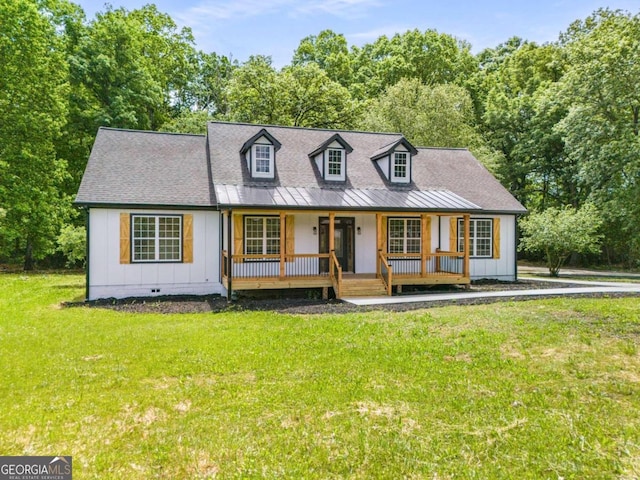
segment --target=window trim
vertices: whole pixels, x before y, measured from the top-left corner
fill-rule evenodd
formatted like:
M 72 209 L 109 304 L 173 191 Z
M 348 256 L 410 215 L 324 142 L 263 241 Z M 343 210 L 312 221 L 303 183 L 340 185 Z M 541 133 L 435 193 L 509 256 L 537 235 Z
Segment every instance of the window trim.
M 489 242 L 488 250 L 490 251 L 488 255 L 476 255 L 477 247 L 477 242 L 478 238 L 474 235 L 472 238 L 470 234 L 470 251 L 469 258 L 486 259 L 490 259 L 494 258 L 494 225 L 493 218 L 470 218 L 470 229 L 473 222 L 475 225 L 473 229 L 474 233 L 478 231 L 477 226 L 478 222 L 489 222 L 489 237 L 481 237 L 484 239 L 488 238 Z M 463 253 L 465 250 L 460 248 L 460 242 L 464 240 L 460 233 L 464 231 L 464 219 L 458 218 L 457 225 L 457 239 L 456 243 L 458 252 Z
M 410 255 L 418 257 L 422 254 L 423 247 L 422 228 L 422 217 L 387 217 L 387 254 L 394 255 Z M 403 252 L 391 252 L 391 229 L 390 225 L 392 221 L 396 221 L 399 220 L 403 221 Z M 418 221 L 419 228 L 418 229 L 419 237 L 407 237 L 407 220 L 414 220 Z M 407 241 L 410 239 L 415 239 L 419 239 L 419 252 L 407 252 Z M 401 237 L 393 237 L 395 240 Z
M 142 213 L 130 213 L 130 234 L 131 256 L 130 263 L 146 264 L 163 263 L 161 264 L 179 263 L 183 263 L 184 255 L 184 241 L 183 237 L 184 233 L 184 215 L 180 214 L 164 214 Z M 136 253 L 135 248 L 136 244 L 135 229 L 135 218 L 155 218 L 155 235 L 154 233 L 155 252 L 154 259 L 136 259 Z M 179 245 L 179 259 L 160 259 L 160 241 L 161 239 L 159 230 L 160 226 L 159 218 L 179 218 L 179 233 L 178 237 Z
M 251 147 L 250 151 L 251 153 L 251 174 L 253 178 L 260 178 L 273 179 L 275 176 L 275 171 L 274 167 L 275 163 L 275 149 L 272 144 L 264 143 L 254 143 Z M 268 172 L 259 172 L 257 169 L 257 151 L 258 147 L 267 147 L 269 152 L 269 168 Z
M 394 183 L 411 183 L 411 165 L 412 157 L 411 152 L 401 150 L 392 152 L 390 156 L 389 169 L 390 169 L 389 176 L 390 181 Z M 405 176 L 396 176 L 395 172 L 396 170 L 397 161 L 396 156 L 398 155 L 405 155 L 406 164 L 405 167 Z
M 340 148 L 330 147 L 325 150 L 325 154 L 323 155 L 324 161 L 324 176 L 325 180 L 334 181 L 346 181 L 346 161 L 347 153 L 344 148 Z M 331 152 L 340 152 L 340 174 L 331 174 L 330 172 L 331 164 L 330 160 Z
M 243 253 L 246 255 L 280 255 L 280 254 L 282 248 L 280 226 L 280 217 L 276 215 L 243 215 Z M 251 218 L 258 218 L 262 220 L 262 253 L 247 253 L 247 241 L 249 238 L 247 234 L 247 220 Z M 279 228 L 278 237 L 278 253 L 270 254 L 265 252 L 267 248 L 267 241 L 269 237 L 266 236 L 267 229 L 266 226 L 266 219 L 270 219 L 268 218 L 278 219 L 278 230 Z M 271 258 L 259 259 L 253 259 L 249 258 L 244 261 L 276 262 L 280 259 Z M 257 237 L 251 237 L 251 239 L 256 239 Z

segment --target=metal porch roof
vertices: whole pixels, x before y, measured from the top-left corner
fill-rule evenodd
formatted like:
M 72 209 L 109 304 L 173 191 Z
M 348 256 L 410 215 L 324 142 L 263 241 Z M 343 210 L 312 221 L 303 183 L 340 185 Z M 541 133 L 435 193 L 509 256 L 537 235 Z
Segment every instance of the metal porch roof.
M 446 211 L 467 211 L 482 210 L 479 206 L 448 190 L 414 190 L 398 191 L 378 189 L 330 189 L 295 187 L 265 187 L 217 184 L 215 190 L 218 205 L 222 207 L 303 208 L 313 209 L 396 210 L 413 211 L 417 210 Z

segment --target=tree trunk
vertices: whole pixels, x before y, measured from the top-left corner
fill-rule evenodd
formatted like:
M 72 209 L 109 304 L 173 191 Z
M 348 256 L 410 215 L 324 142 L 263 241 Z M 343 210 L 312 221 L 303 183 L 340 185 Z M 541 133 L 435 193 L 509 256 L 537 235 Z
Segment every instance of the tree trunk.
M 33 246 L 30 240 L 27 240 L 26 250 L 25 251 L 24 266 L 24 270 L 26 271 L 30 271 L 34 270 Z

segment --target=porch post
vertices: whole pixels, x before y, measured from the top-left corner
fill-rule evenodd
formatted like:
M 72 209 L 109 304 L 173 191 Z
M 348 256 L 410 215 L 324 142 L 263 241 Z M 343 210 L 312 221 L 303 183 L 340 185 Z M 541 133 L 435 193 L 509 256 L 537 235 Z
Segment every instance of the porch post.
M 376 274 L 378 278 L 381 276 L 381 269 L 379 255 L 381 248 L 381 244 L 382 222 L 382 216 L 380 213 L 376 213 Z
M 470 277 L 470 214 L 464 214 L 464 269 L 463 271 L 466 278 Z
M 279 275 L 282 280 L 285 276 L 285 239 L 286 221 L 286 217 L 284 212 L 279 212 L 280 220 L 280 250 L 279 248 L 280 254 L 280 270 Z
M 235 232 L 234 234 L 232 212 L 230 209 L 226 214 L 227 216 L 227 235 L 228 239 L 227 244 L 227 289 L 227 301 L 231 301 L 233 296 L 232 284 L 233 258 L 234 238 Z
M 335 213 L 333 212 L 329 212 L 329 252 L 332 253 L 335 249 L 335 240 L 334 236 L 335 224 Z
M 424 277 L 426 276 L 426 265 L 427 253 L 430 253 L 430 241 L 428 245 L 427 240 L 430 234 L 427 230 L 428 214 L 424 213 L 421 216 L 421 276 Z M 429 250 L 429 252 L 426 251 Z

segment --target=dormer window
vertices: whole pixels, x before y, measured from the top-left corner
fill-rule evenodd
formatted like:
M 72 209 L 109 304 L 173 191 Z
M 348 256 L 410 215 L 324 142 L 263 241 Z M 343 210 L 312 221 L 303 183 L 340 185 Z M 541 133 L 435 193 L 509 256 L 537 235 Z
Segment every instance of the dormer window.
M 407 184 L 411 183 L 411 173 L 413 156 L 417 155 L 418 151 L 403 137 L 390 144 L 383 147 L 373 154 L 371 159 L 376 162 L 380 170 L 390 183 Z
M 408 159 L 409 155 L 408 152 L 395 152 L 393 156 L 393 163 L 391 171 L 391 181 L 402 182 L 408 181 Z
M 325 181 L 334 182 L 345 182 L 347 178 L 347 155 L 353 151 L 352 147 L 338 134 L 334 134 L 308 155 L 315 163 L 320 173 Z
M 252 178 L 261 179 L 275 179 L 275 160 L 276 152 L 280 149 L 281 145 L 267 130 L 263 128 L 244 143 L 240 152 L 244 157 L 248 170 Z
M 253 148 L 253 155 L 254 159 L 252 163 L 253 168 L 252 175 L 254 177 L 260 177 L 273 178 L 273 146 L 271 145 L 256 144 Z
M 344 150 L 340 149 L 328 149 L 327 152 L 326 172 L 325 177 L 328 179 L 344 180 Z

